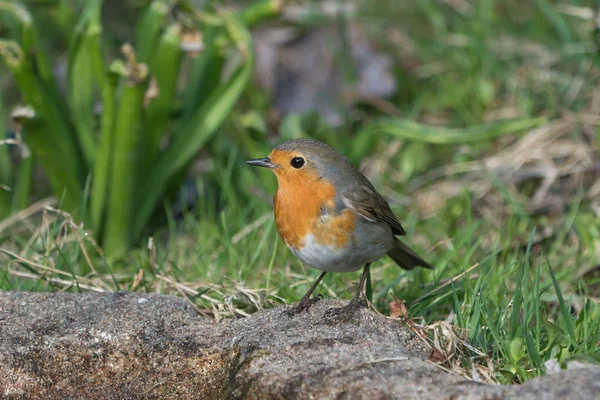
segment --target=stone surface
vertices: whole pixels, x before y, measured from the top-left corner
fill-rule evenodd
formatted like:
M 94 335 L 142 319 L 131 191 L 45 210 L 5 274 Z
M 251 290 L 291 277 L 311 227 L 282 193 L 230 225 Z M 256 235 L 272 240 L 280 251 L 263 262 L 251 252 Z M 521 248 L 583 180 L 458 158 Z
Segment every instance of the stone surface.
M 345 320 L 327 320 L 322 317 L 325 310 L 342 303 L 322 300 L 309 312 L 290 318 L 282 314 L 282 309 L 263 310 L 248 318 L 217 323 L 197 315 L 185 301 L 174 297 L 146 294 L 76 294 L 0 293 L 0 394 L 4 397 L 36 399 L 72 398 L 133 399 L 139 398 L 220 399 L 224 398 L 273 399 L 445 399 L 587 399 L 600 398 L 600 369 L 591 367 L 562 372 L 530 381 L 522 386 L 505 386 L 478 384 L 448 373 L 427 360 L 428 351 L 419 338 L 399 323 L 364 310 Z

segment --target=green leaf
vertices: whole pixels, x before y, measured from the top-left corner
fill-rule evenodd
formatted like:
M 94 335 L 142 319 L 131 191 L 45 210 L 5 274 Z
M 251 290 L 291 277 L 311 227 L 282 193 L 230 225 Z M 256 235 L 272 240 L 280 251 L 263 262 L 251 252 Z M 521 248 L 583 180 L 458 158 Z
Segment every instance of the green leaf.
M 39 47 L 36 33 L 26 10 L 17 3 L 6 5 L 6 2 L 0 2 L 0 12 L 8 10 L 20 18 L 22 25 L 22 40 L 21 45 L 8 41 L 0 41 L 0 54 L 14 76 L 20 90 L 24 102 L 33 108 L 36 122 L 32 124 L 27 122 L 32 131 L 24 137 L 35 157 L 40 160 L 47 172 L 51 186 L 58 197 L 64 199 L 63 207 L 77 216 L 81 204 L 82 188 L 87 171 L 63 99 L 59 94 L 43 49 Z M 37 129 L 43 125 L 46 127 L 42 132 Z
M 56 100 L 61 99 L 53 76 L 52 67 L 45 52 L 40 45 L 39 36 L 36 30 L 33 19 L 27 8 L 21 3 L 17 1 L 0 1 L 0 13 L 5 13 L 11 16 L 21 24 L 21 30 L 20 45 L 24 54 L 30 58 L 34 66 L 35 73 L 45 84 L 48 91 L 55 95 Z
M 96 237 L 101 237 L 106 208 L 106 201 L 108 194 L 109 180 L 112 161 L 113 144 L 115 140 L 116 100 L 116 90 L 119 78 L 118 75 L 108 72 L 103 81 L 102 93 L 103 111 L 101 119 L 101 126 L 99 138 L 98 153 L 95 159 L 95 163 L 93 171 L 93 183 L 91 191 L 91 198 L 90 202 L 91 212 L 92 227 L 95 232 Z
M 527 349 L 527 353 L 535 366 L 540 369 L 543 369 L 544 367 L 543 361 L 539 353 L 536 345 L 533 340 L 533 336 L 525 329 L 525 340 Z
M 544 319 L 543 318 L 542 323 L 544 327 L 548 336 L 548 342 L 552 344 L 556 344 L 560 347 L 569 346 L 569 341 L 568 337 L 564 334 L 563 330 L 557 325 L 548 320 Z
M 282 6 L 282 0 L 262 0 L 260 1 L 256 1 L 244 9 L 241 14 L 242 19 L 245 25 L 249 28 L 251 28 L 261 23 L 269 20 L 275 17 L 280 13 Z
M 144 97 L 147 86 L 147 72 L 142 64 L 135 64 L 134 60 L 130 57 L 130 74 L 127 79 L 116 116 L 112 154 L 112 159 L 110 177 L 110 191 L 108 206 L 104 242 L 105 250 L 109 257 L 119 256 L 131 244 L 131 233 L 132 223 L 135 213 L 134 208 L 134 201 L 137 190 L 136 181 L 138 174 L 138 148 L 141 132 Z
M 426 125 L 414 121 L 391 118 L 382 118 L 375 121 L 365 128 L 371 133 L 376 135 L 381 133 L 398 137 L 408 140 L 433 144 L 457 144 L 488 140 L 498 136 L 532 129 L 545 123 L 545 118 L 534 118 L 515 120 L 506 120 L 498 121 L 478 126 L 466 128 L 449 128 Z
M 85 3 L 85 7 L 70 44 L 69 50 L 68 77 L 69 104 L 78 139 L 88 166 L 93 166 L 96 149 L 95 134 L 95 117 L 93 109 L 96 91 L 102 81 L 97 78 L 102 75 L 97 72 L 103 70 L 103 60 L 100 48 L 100 36 L 101 32 L 100 15 L 102 0 L 90 0 Z
M 73 173 L 70 160 L 63 160 L 57 154 L 54 139 L 48 134 L 49 126 L 43 118 L 39 117 L 30 119 L 24 119 L 22 122 L 24 128 L 23 133 L 26 142 L 36 159 L 43 166 L 51 187 L 56 195 L 62 200 L 61 207 L 72 212 L 78 211 L 82 201 L 82 193 L 80 184 Z
M 202 35 L 203 41 L 205 47 L 202 51 L 201 55 L 193 62 L 186 84 L 186 88 L 184 94 L 184 113 L 183 122 L 187 124 L 200 107 L 220 83 L 222 70 L 224 63 L 224 58 L 221 50 L 217 45 L 217 36 L 222 32 L 222 28 L 213 26 L 207 26 L 204 30 Z
M 136 38 L 136 45 L 138 57 L 141 62 L 147 63 L 151 60 L 160 32 L 162 29 L 165 18 L 170 8 L 166 0 L 153 0 L 146 9 L 137 27 Z
M 228 24 L 234 27 L 242 42 L 237 44 L 244 58 L 242 63 L 225 82 L 219 84 L 202 105 L 175 136 L 170 146 L 158 159 L 148 178 L 147 183 L 140 193 L 140 203 L 134 225 L 134 236 L 138 236 L 158 204 L 171 178 L 187 167 L 200 148 L 207 142 L 222 124 L 241 95 L 250 80 L 253 68 L 254 56 L 250 34 L 234 15 L 229 15 L 225 17 L 229 22 Z
M 509 350 L 511 357 L 512 362 L 515 366 L 525 355 L 525 343 L 523 338 L 514 338 L 510 343 Z

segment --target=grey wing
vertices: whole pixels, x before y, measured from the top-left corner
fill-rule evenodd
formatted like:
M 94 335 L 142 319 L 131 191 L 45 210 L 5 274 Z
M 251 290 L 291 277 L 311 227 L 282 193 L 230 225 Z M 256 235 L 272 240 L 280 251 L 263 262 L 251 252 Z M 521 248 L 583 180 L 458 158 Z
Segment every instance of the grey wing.
M 394 235 L 405 235 L 405 232 L 399 221 L 392 211 L 388 203 L 375 189 L 365 177 L 361 185 L 353 188 L 343 195 L 344 205 L 355 210 L 366 219 L 373 222 L 377 221 L 385 223 L 391 228 Z

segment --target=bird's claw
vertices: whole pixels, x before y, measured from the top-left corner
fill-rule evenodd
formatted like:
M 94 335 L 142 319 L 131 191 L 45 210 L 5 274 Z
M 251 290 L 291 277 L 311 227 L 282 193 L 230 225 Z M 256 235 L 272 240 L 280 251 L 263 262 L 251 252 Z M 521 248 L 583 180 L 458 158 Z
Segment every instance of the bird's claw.
M 326 319 L 334 318 L 345 315 L 352 316 L 355 312 L 361 308 L 366 307 L 367 305 L 366 301 L 358 297 L 354 297 L 349 304 L 343 307 L 337 308 L 333 308 L 329 309 L 323 314 Z
M 309 311 L 310 307 L 321 299 L 321 295 L 317 295 L 310 298 L 306 296 L 302 297 L 298 304 L 287 309 L 283 312 L 289 317 L 292 317 L 305 311 Z

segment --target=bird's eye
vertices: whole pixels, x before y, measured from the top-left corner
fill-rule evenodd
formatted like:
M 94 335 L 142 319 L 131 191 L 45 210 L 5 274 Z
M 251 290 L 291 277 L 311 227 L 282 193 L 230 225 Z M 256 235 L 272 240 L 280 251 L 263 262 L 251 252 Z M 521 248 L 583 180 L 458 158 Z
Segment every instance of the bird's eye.
M 303 167 L 305 163 L 305 160 L 301 157 L 294 157 L 291 161 L 291 166 L 296 169 L 299 169 Z

